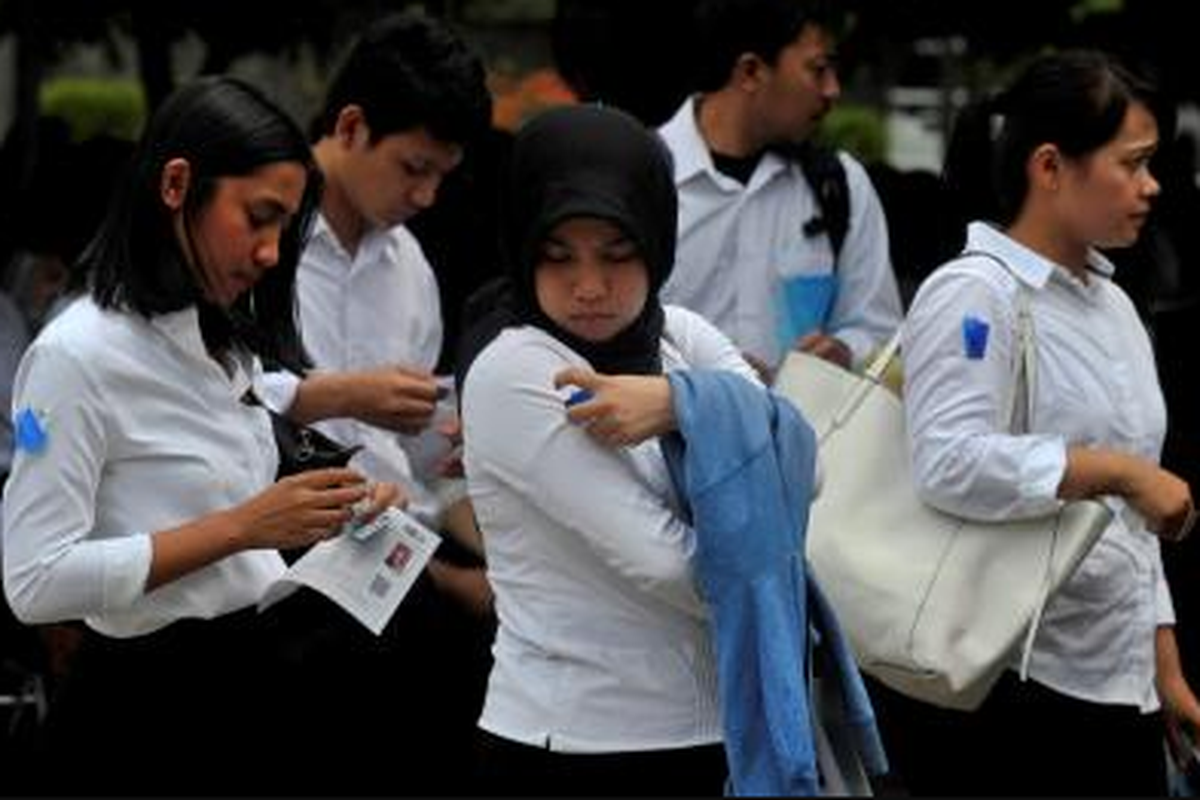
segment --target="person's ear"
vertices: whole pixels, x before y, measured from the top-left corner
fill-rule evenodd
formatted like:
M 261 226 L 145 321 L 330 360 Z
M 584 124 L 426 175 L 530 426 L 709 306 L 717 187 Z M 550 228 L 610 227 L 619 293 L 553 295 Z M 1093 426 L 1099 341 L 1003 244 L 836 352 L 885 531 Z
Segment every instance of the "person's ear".
M 761 57 L 753 53 L 748 52 L 740 55 L 734 65 L 732 74 L 733 78 L 732 83 L 745 91 L 754 92 L 760 87 L 766 76 L 768 65 Z
M 1029 177 L 1031 185 L 1038 186 L 1049 191 L 1057 191 L 1061 182 L 1063 166 L 1063 156 L 1058 147 L 1052 144 L 1047 143 L 1038 146 L 1032 153 L 1028 162 L 1029 166 Z
M 345 147 L 350 147 L 361 141 L 366 141 L 369 137 L 369 128 L 366 121 L 365 113 L 361 106 L 356 104 L 348 104 L 339 111 L 335 125 L 334 135 L 337 141 Z
M 183 206 L 190 183 L 190 164 L 186 159 L 177 157 L 167 162 L 162 169 L 160 180 L 160 195 L 164 204 L 173 211 L 179 211 Z

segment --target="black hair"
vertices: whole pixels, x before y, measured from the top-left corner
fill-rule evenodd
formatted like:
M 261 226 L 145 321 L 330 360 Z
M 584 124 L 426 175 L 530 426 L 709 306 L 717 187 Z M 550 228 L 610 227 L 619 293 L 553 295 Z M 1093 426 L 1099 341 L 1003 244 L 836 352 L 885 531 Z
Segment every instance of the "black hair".
M 692 76 L 694 88 L 703 92 L 715 91 L 727 84 L 739 57 L 747 53 L 757 55 L 769 64 L 775 64 L 782 50 L 795 41 L 805 28 L 810 25 L 833 33 L 837 19 L 830 4 L 824 0 L 701 0 L 696 7 L 693 22 Z
M 150 119 L 115 192 L 106 217 L 76 265 L 85 275 L 93 298 L 101 307 L 127 310 L 150 317 L 198 306 L 203 337 L 209 352 L 218 357 L 235 348 L 248 350 L 266 359 L 298 370 L 307 365 L 296 322 L 295 281 L 298 262 L 316 212 L 323 182 L 303 132 L 288 115 L 251 85 L 231 77 L 200 77 L 172 93 Z M 164 166 L 174 157 L 188 160 L 191 177 L 182 212 L 189 226 L 211 200 L 219 179 L 247 175 L 276 162 L 295 162 L 305 168 L 307 177 L 302 203 L 281 236 L 278 263 L 227 310 L 206 300 L 195 269 L 187 261 L 172 222 L 172 211 L 161 201 L 160 184 Z
M 490 124 L 492 103 L 481 58 L 449 27 L 414 8 L 380 18 L 360 35 L 329 86 L 323 107 L 311 130 L 314 140 L 334 132 L 341 109 L 353 103 L 362 108 L 374 142 L 388 135 L 424 127 L 434 139 L 447 143 L 465 144 L 477 138 Z
M 956 208 L 970 219 L 987 219 L 1002 225 L 1012 224 L 1019 212 L 1028 191 L 1026 165 L 1033 152 L 1042 144 L 1052 144 L 1068 158 L 1081 158 L 1103 147 L 1118 134 L 1130 105 L 1141 104 L 1158 118 L 1164 111 L 1161 95 L 1149 80 L 1130 71 L 1112 56 L 1092 49 L 1071 49 L 1043 55 L 1031 62 L 1005 91 L 967 106 L 958 116 L 945 161 L 944 178 Z

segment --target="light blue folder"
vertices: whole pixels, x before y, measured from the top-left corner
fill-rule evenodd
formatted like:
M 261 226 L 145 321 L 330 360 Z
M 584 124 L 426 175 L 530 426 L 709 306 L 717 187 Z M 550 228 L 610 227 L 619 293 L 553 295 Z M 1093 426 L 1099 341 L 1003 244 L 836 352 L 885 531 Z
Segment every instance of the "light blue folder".
M 781 290 L 775 299 L 776 325 L 777 338 L 782 351 L 789 351 L 798 338 L 810 332 L 824 330 L 836 296 L 837 283 L 835 275 L 828 273 L 812 275 L 798 275 L 783 279 Z

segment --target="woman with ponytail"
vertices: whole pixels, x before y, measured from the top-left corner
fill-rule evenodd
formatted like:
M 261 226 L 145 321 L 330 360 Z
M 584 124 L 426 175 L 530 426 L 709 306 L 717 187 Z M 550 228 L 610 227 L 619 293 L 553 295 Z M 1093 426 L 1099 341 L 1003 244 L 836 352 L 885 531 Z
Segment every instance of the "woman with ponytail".
M 1200 709 L 1190 691 L 1180 691 L 1172 603 L 1163 572 L 1160 543 L 1184 536 L 1196 519 L 1189 485 L 1158 465 L 1167 421 L 1150 339 L 1129 298 L 1113 280 L 1113 265 L 1098 249 L 1128 246 L 1138 238 L 1160 186 L 1148 167 L 1159 142 L 1158 99 L 1151 86 L 1102 53 L 1078 49 L 1036 58 L 997 98 L 972 109 L 949 155 L 947 182 L 971 215 L 964 253 L 935 270 L 917 291 L 904 326 L 905 404 L 917 490 L 929 504 L 969 519 L 998 520 L 1051 514 L 1066 500 L 1096 497 L 1112 507 L 1112 522 L 1075 573 L 1049 601 L 1034 639 L 1026 681 L 1017 676 L 1019 653 L 980 709 L 968 713 L 932 708 L 879 688 L 885 734 L 901 778 L 912 795 L 1162 796 L 1166 791 L 1161 702 L 1169 703 L 1200 721 Z M 1022 390 L 1011 386 L 1021 329 L 1029 332 L 1035 366 Z M 1014 390 L 1032 393 L 1028 419 L 1008 420 L 1003 403 Z

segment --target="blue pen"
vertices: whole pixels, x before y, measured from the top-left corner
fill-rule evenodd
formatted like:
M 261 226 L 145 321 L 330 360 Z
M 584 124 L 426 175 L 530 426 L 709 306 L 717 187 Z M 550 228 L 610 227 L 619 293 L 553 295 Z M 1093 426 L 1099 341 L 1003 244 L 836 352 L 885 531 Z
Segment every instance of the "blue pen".
M 588 389 L 576 389 L 564 402 L 565 406 L 569 408 L 573 406 L 590 400 L 594 397 L 594 393 Z

